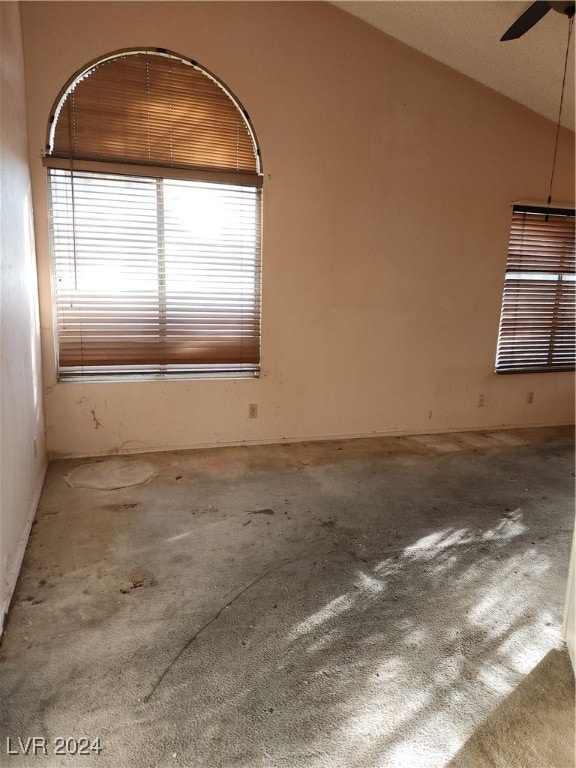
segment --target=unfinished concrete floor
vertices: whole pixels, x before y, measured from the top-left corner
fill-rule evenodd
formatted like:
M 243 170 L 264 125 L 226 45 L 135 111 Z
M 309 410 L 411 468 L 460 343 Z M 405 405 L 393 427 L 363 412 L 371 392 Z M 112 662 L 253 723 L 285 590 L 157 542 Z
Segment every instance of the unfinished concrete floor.
M 0 653 L 0 763 L 17 766 L 98 766 L 102 768 L 275 768 L 568 768 L 573 765 L 574 678 L 560 636 L 573 518 L 573 430 L 564 428 L 225 449 L 146 455 L 157 474 L 144 484 L 110 491 L 68 487 L 63 476 L 87 461 L 56 461 L 50 467 Z M 53 755 L 55 737 L 100 738 L 102 753 L 73 758 Z M 6 735 L 19 753 L 18 738 L 45 737 L 48 756 L 6 755 Z

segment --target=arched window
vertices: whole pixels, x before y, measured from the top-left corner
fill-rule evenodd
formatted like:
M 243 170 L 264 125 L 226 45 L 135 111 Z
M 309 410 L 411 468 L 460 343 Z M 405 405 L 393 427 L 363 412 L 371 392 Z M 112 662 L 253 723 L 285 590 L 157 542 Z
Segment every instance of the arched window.
M 50 121 L 44 162 L 48 169 L 52 239 L 52 260 L 59 378 L 147 375 L 254 376 L 259 372 L 260 330 L 260 250 L 262 170 L 256 140 L 245 110 L 222 83 L 194 62 L 162 49 L 122 51 L 100 60 L 73 77 L 57 99 Z

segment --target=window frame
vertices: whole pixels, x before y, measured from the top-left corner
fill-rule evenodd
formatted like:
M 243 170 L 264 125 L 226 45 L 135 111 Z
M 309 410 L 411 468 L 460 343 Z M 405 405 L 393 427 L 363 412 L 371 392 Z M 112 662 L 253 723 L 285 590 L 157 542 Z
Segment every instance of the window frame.
M 574 219 L 574 207 L 515 203 L 513 205 L 498 331 L 495 366 L 497 375 L 567 372 L 575 370 L 574 319 L 574 293 L 576 289 L 574 269 L 574 236 L 569 234 L 570 224 L 563 230 L 558 221 L 564 219 Z M 564 350 L 556 347 L 559 327 Z M 547 362 L 537 360 L 547 353 Z M 571 335 L 572 342 L 565 343 Z M 562 359 L 571 354 L 570 360 Z M 520 340 L 524 346 L 519 348 Z
M 202 380 L 259 378 L 261 366 L 261 329 L 262 197 L 263 175 L 260 148 L 248 114 L 232 91 L 216 76 L 193 60 L 168 50 L 159 48 L 132 48 L 113 52 L 91 62 L 72 76 L 61 90 L 54 104 L 49 121 L 43 163 L 47 170 L 49 202 L 52 301 L 54 324 L 54 342 L 57 381 L 135 381 Z M 86 367 L 84 372 L 63 366 L 60 359 L 60 333 L 61 321 L 57 298 L 54 235 L 54 220 L 49 176 L 52 170 L 70 171 L 71 179 L 75 173 L 110 174 L 129 176 L 138 179 L 157 179 L 162 184 L 171 180 L 186 182 L 201 182 L 208 188 L 216 189 L 222 185 L 250 188 L 254 195 L 255 212 L 253 228 L 256 273 L 252 295 L 257 318 L 257 344 L 257 361 L 253 364 L 242 358 L 227 367 L 225 363 L 203 363 L 189 362 L 182 366 L 174 363 L 151 365 L 155 370 L 139 370 L 111 371 L 102 365 L 91 366 L 82 364 L 75 369 Z M 234 171 L 219 167 L 145 164 L 141 165 L 132 161 L 112 160 L 76 157 L 68 157 L 61 152 L 56 155 L 51 155 L 59 112 L 76 85 L 95 71 L 98 66 L 130 55 L 152 55 L 174 59 L 191 67 L 213 82 L 230 100 L 249 135 L 252 143 L 256 172 L 243 172 L 242 165 Z M 161 346 L 162 336 L 159 330 L 157 342 Z

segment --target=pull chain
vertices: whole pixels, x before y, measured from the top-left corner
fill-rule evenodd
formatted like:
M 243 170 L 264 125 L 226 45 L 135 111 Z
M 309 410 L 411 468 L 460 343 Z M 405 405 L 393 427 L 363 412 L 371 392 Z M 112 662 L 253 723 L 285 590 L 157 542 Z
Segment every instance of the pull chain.
M 566 77 L 570 43 L 574 19 L 573 13 L 569 18 L 568 35 L 565 57 L 561 96 L 560 101 L 556 131 L 552 166 L 547 204 L 549 210 L 552 200 L 552 189 L 555 171 L 558 144 L 565 88 Z M 546 221 L 548 220 L 549 212 L 546 215 Z

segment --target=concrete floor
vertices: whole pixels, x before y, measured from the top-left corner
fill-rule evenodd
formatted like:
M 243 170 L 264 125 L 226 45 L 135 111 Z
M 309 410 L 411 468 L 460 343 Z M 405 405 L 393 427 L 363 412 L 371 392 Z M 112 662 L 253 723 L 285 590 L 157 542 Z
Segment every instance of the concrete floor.
M 0 764 L 19 766 L 97 766 L 101 768 L 382 768 L 568 768 L 573 765 L 574 682 L 560 633 L 574 510 L 573 430 L 564 428 L 209 450 L 147 455 L 157 475 L 144 484 L 110 491 L 68 487 L 63 476 L 88 461 L 59 461 L 51 463 L 0 653 Z M 74 758 L 53 755 L 56 737 L 99 738 L 103 752 Z M 13 751 L 23 752 L 17 738 L 45 737 L 48 755 L 6 755 L 7 735 Z

